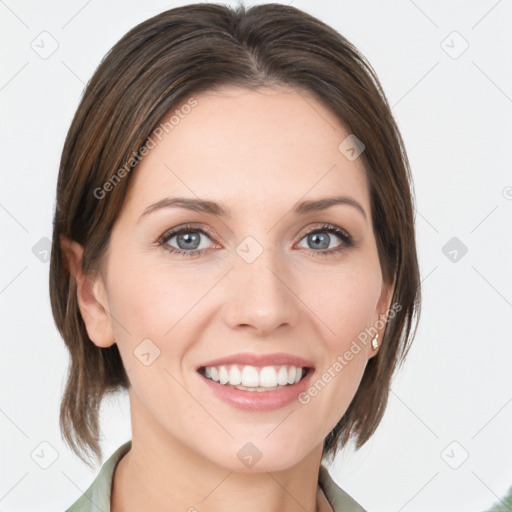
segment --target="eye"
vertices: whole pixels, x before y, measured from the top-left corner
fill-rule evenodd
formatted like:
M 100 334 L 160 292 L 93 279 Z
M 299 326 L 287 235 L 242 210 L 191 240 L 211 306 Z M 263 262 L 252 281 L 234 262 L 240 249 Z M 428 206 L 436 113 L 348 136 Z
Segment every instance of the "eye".
M 327 224 L 320 227 L 313 228 L 307 232 L 303 238 L 309 246 L 308 249 L 313 248 L 314 255 L 325 256 L 330 256 L 343 250 L 355 246 L 352 237 L 344 230 L 333 225 Z M 335 248 L 329 247 L 336 237 L 337 238 L 342 241 Z
M 158 243 L 159 246 L 163 246 L 166 251 L 182 256 L 193 256 L 208 251 L 208 244 L 204 242 L 204 238 L 209 239 L 208 230 L 189 225 L 186 225 L 180 228 L 171 230 L 162 236 Z M 177 247 L 171 244 L 172 241 Z
M 175 228 L 167 232 L 161 237 L 157 243 L 158 246 L 162 246 L 166 251 L 179 256 L 189 257 L 201 255 L 215 249 L 215 247 L 208 246 L 208 240 L 211 240 L 210 230 L 206 228 L 192 225 L 186 225 L 179 228 Z M 308 248 L 314 255 L 325 256 L 331 256 L 355 245 L 351 236 L 343 229 L 333 225 L 325 224 L 325 225 L 308 230 L 302 238 L 308 244 Z M 336 241 L 336 238 L 341 241 L 335 247 L 331 247 L 331 243 Z

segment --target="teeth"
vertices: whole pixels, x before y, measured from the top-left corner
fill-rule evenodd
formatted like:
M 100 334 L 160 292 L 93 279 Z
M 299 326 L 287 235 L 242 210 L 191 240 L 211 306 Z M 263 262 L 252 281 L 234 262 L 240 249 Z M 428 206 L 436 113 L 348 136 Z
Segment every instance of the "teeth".
M 286 369 L 286 367 L 281 367 L 277 375 L 277 380 L 279 385 L 287 385 L 288 383 L 288 373 Z
M 219 371 L 219 381 L 221 384 L 225 384 L 230 380 L 230 376 L 228 372 L 224 366 L 220 366 Z
M 278 378 L 275 369 L 272 367 L 264 367 L 261 371 L 259 375 L 259 382 L 262 387 L 272 387 L 277 386 L 278 382 Z
M 241 374 L 242 381 L 242 385 L 248 387 L 259 387 L 259 377 L 257 369 L 253 367 L 249 366 L 245 366 L 242 371 L 242 376 Z
M 254 391 L 263 391 L 279 389 L 284 386 L 298 383 L 301 379 L 304 372 L 302 368 L 293 366 L 268 366 L 261 368 L 250 366 L 227 365 L 216 367 L 206 367 L 204 373 L 206 377 L 223 385 L 230 385 L 235 386 L 239 389 Z
M 239 367 L 233 366 L 232 366 L 229 373 L 230 377 L 228 382 L 232 385 L 238 385 L 242 384 L 242 374 L 238 368 Z

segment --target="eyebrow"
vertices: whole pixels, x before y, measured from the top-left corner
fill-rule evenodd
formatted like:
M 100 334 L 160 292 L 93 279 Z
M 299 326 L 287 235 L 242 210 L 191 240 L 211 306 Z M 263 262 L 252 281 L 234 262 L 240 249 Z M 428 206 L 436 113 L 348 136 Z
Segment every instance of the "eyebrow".
M 197 198 L 177 197 L 167 197 L 145 208 L 138 221 L 139 222 L 146 216 L 158 210 L 168 208 L 181 208 L 193 211 L 205 213 L 220 217 L 231 218 L 230 211 L 216 202 Z M 299 203 L 292 209 L 292 214 L 297 215 L 304 215 L 313 212 L 323 211 L 335 205 L 346 205 L 351 206 L 360 212 L 366 221 L 368 220 L 366 213 L 364 209 L 359 202 L 352 198 L 347 196 L 336 196 L 332 197 L 327 197 L 315 200 L 307 200 Z

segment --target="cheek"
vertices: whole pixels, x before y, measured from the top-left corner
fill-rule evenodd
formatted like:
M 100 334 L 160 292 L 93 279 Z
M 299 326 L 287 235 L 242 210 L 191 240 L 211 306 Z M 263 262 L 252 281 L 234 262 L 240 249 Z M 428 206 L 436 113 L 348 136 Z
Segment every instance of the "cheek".
M 317 278 L 313 287 L 311 283 L 303 285 L 308 287 L 309 307 L 320 319 L 322 325 L 323 339 L 322 361 L 317 373 L 301 402 L 306 407 L 312 407 L 316 416 L 324 418 L 323 434 L 327 435 L 338 422 L 350 404 L 358 388 L 368 360 L 371 337 L 366 334 L 365 330 L 372 326 L 381 290 L 381 281 L 380 268 L 373 265 L 362 265 L 358 268 L 353 266 L 330 275 Z
M 109 275 L 110 293 L 109 300 L 118 347 L 132 387 L 140 402 L 157 417 L 162 403 L 179 403 L 180 410 L 186 411 L 185 417 L 193 413 L 190 397 L 176 382 L 182 380 L 179 375 L 179 367 L 193 337 L 184 335 L 188 324 L 193 321 L 193 306 L 206 292 L 211 284 L 186 273 L 177 271 L 164 265 L 149 265 L 142 256 L 139 258 L 120 258 L 119 265 L 113 265 Z
M 164 264 L 148 265 L 148 258 L 139 257 L 139 259 L 125 260 L 113 268 L 111 275 L 111 287 L 114 291 L 113 296 L 109 298 L 115 319 L 121 323 L 125 329 L 116 327 L 123 338 L 130 338 L 132 344 L 136 344 L 145 338 L 154 339 L 157 344 L 168 344 L 166 340 L 172 339 L 173 328 L 183 329 L 182 321 L 197 302 L 208 290 L 211 285 L 210 281 L 192 273 L 170 268 Z
M 347 267 L 327 275 L 320 275 L 313 279 L 305 280 L 302 287 L 304 291 L 302 296 L 308 297 L 306 304 L 325 326 L 325 342 L 329 351 L 344 351 L 359 334 L 372 325 L 380 295 L 382 283 L 379 269 L 369 265 L 362 265 L 358 267 Z
M 207 302 L 201 300 L 221 277 L 205 267 L 201 269 L 160 263 L 143 256 L 138 257 L 119 258 L 119 265 L 112 265 L 109 280 L 111 292 L 109 299 L 114 319 L 112 323 L 121 356 L 130 380 L 141 401 L 157 413 L 159 402 L 179 403 L 185 411 L 191 407 L 190 398 L 181 388 L 173 377 L 181 381 L 181 373 L 188 353 L 211 319 L 202 307 Z

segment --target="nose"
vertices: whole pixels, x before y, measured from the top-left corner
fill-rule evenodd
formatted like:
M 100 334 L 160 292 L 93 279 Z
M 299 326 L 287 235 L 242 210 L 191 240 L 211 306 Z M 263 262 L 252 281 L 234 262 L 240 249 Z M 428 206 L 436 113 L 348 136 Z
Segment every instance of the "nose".
M 278 328 L 295 327 L 300 317 L 300 313 L 304 308 L 294 289 L 294 282 L 290 272 L 284 268 L 270 250 L 264 250 L 258 258 L 250 264 L 241 258 L 237 257 L 229 277 L 229 296 L 225 308 L 225 319 L 230 328 L 250 330 L 261 337 L 271 334 Z

